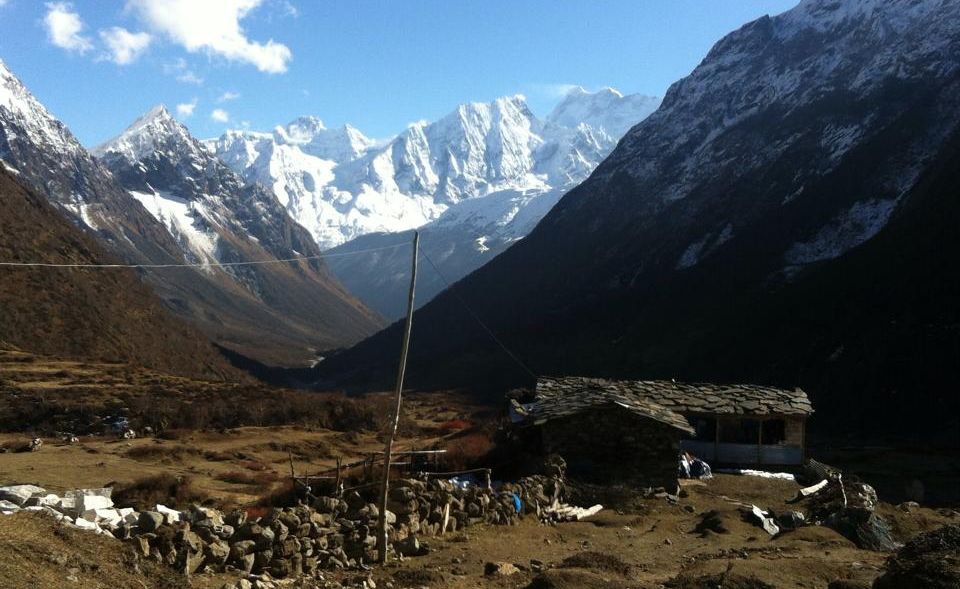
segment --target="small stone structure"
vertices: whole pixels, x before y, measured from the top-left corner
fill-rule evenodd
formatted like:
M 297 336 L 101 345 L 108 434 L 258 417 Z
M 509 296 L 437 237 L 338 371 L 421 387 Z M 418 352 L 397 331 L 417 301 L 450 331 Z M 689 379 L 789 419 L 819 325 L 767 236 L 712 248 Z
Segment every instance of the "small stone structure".
M 659 405 L 615 390 L 603 384 L 580 382 L 576 389 L 538 388 L 534 402 L 523 405 L 513 401 L 514 421 L 522 426 L 538 428 L 542 452 L 560 454 L 565 457 L 570 475 L 586 481 L 625 482 L 635 485 L 672 489 L 676 488 L 677 464 L 681 434 L 693 434 L 694 430 L 683 416 Z
M 755 385 L 723 385 L 704 383 L 682 383 L 674 381 L 621 381 L 579 377 L 539 378 L 536 391 L 536 400 L 567 403 L 595 396 L 597 391 L 655 409 L 657 413 L 669 412 L 687 419 L 696 432 L 684 436 L 681 445 L 683 449 L 709 462 L 746 465 L 800 465 L 805 457 L 805 422 L 814 410 L 805 392 L 800 389 L 791 390 Z

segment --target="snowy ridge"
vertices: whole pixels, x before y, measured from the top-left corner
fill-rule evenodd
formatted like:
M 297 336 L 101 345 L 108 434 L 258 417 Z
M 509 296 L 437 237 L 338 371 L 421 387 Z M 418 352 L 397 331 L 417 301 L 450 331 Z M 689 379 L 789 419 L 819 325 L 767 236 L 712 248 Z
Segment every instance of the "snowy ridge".
M 405 231 L 438 220 L 448 209 L 466 201 L 510 191 L 525 193 L 550 193 L 567 189 L 584 179 L 613 148 L 624 131 L 651 113 L 660 104 L 658 99 L 637 95 L 625 96 L 609 88 L 592 94 L 580 88 L 570 93 L 550 116 L 542 121 L 531 112 L 523 96 L 504 97 L 488 103 L 465 103 L 435 123 L 417 122 L 386 143 L 378 144 L 350 126 L 329 130 L 315 117 L 303 117 L 270 132 L 230 131 L 205 145 L 247 180 L 271 187 L 292 216 L 311 232 L 321 247 L 332 247 L 368 233 Z M 497 211 L 487 216 L 502 216 Z
M 621 147 L 597 171 L 596 178 L 607 181 L 623 171 L 635 179 L 643 204 L 652 210 L 688 198 L 711 180 L 761 169 L 810 141 L 821 149 L 797 160 L 792 186 L 779 201 L 785 206 L 805 197 L 805 185 L 834 171 L 849 153 L 869 142 L 898 116 L 888 99 L 877 98 L 892 88 L 950 81 L 960 70 L 960 3 L 949 0 L 806 0 L 779 16 L 761 17 L 720 40 L 691 74 L 672 85 L 658 111 L 626 134 Z M 836 211 L 836 230 L 816 232 L 803 238 L 783 257 L 786 266 L 819 261 L 840 255 L 880 231 L 896 206 L 875 206 L 872 202 L 894 203 L 915 180 L 918 163 L 935 151 L 960 117 L 948 99 L 943 101 L 943 125 L 918 129 L 902 147 L 907 156 L 889 164 L 873 193 L 860 195 L 861 205 L 849 204 L 850 219 Z M 710 253 L 706 248 L 697 256 L 699 236 L 686 243 L 676 267 L 688 268 Z M 739 131 L 753 123 L 764 129 L 762 139 Z M 846 111 L 831 106 L 840 103 L 850 105 Z M 862 213 L 869 221 L 857 220 Z
M 218 261 L 222 253 L 218 245 L 221 238 L 228 237 L 233 243 L 242 242 L 255 249 L 265 248 L 269 254 L 279 257 L 291 257 L 292 245 L 285 242 L 283 227 L 290 222 L 287 212 L 272 193 L 258 188 L 245 186 L 244 181 L 215 156 L 161 105 L 142 115 L 120 135 L 97 148 L 95 152 L 133 196 L 160 222 L 167 228 L 190 256 L 201 261 Z
M 11 169 L 18 169 L 15 150 L 19 151 L 17 144 L 21 142 L 44 145 L 48 151 L 72 158 L 86 158 L 86 151 L 74 137 L 71 132 L 46 109 L 8 68 L 0 58 L 0 137 L 6 138 L 0 145 L 0 159 Z M 83 195 L 78 195 L 78 199 L 83 201 Z M 61 165 L 67 164 L 61 158 Z

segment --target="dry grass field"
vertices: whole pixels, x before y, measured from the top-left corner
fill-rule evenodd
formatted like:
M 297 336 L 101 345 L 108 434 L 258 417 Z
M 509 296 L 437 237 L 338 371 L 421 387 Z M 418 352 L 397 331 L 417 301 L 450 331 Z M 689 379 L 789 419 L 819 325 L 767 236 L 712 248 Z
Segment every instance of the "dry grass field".
M 0 445 L 11 450 L 0 455 L 0 483 L 34 483 L 53 491 L 112 485 L 123 501 L 149 503 L 165 492 L 171 503 L 204 502 L 222 507 L 252 507 L 289 481 L 291 457 L 297 473 L 315 473 L 334 466 L 337 456 L 350 463 L 382 448 L 379 434 L 390 396 L 376 395 L 362 401 L 317 394 L 268 389 L 254 384 L 228 384 L 172 377 L 120 364 L 61 361 L 10 350 L 0 353 L 0 419 L 8 433 L 0 434 Z M 510 527 L 477 526 L 442 538 L 427 538 L 431 554 L 365 572 L 323 573 L 327 581 L 353 586 L 371 576 L 379 587 L 538 589 L 710 587 L 825 589 L 838 578 L 866 584 L 880 573 L 887 555 L 859 549 L 847 539 L 826 527 L 807 527 L 772 538 L 741 516 L 737 503 L 753 503 L 768 509 L 785 510 L 798 485 L 788 481 L 721 475 L 709 481 L 686 483 L 679 503 L 653 498 L 634 501 L 627 510 L 606 509 L 587 521 L 546 526 L 529 517 Z M 35 513 L 0 517 L 0 575 L 4 589 L 60 589 L 67 587 L 125 589 L 221 588 L 231 575 L 199 575 L 187 581 L 166 568 L 132 561 L 122 542 L 69 529 Z M 465 464 L 487 449 L 489 431 L 475 425 L 493 422 L 494 412 L 455 395 L 419 393 L 408 397 L 400 449 L 442 447 L 449 449 L 448 464 Z M 914 508 L 907 510 L 883 503 L 880 510 L 901 540 L 960 519 L 953 509 Z M 127 440 L 97 432 L 99 417 L 118 413 L 128 416 L 135 430 L 151 422 L 158 435 Z M 517 564 L 518 572 L 504 577 L 483 574 L 487 561 Z M 14 452 L 36 435 L 45 441 L 38 452 Z M 64 442 L 60 435 L 68 430 L 79 437 L 79 443 Z

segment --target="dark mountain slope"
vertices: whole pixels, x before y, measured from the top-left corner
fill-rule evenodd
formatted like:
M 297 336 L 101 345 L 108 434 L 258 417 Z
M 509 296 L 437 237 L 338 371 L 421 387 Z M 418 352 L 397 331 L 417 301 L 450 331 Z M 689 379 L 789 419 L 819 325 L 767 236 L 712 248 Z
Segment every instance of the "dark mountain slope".
M 912 207 L 925 211 L 931 198 L 917 194 L 949 195 L 949 178 L 933 183 L 934 162 L 949 162 L 960 119 L 960 4 L 882 0 L 834 2 L 808 0 L 784 15 L 759 20 L 722 39 L 692 75 L 671 87 L 660 110 L 632 130 L 589 180 L 566 195 L 529 236 L 422 309 L 414 325 L 412 381 L 424 385 L 509 385 L 530 380 L 474 324 L 457 299 L 462 297 L 536 372 L 761 382 L 807 386 L 821 407 L 820 422 L 844 421 L 853 410 L 877 432 L 879 417 L 897 426 L 899 409 L 910 405 L 926 410 L 948 400 L 932 387 L 919 362 L 901 362 L 902 370 L 875 371 L 895 354 L 910 354 L 909 336 L 890 329 L 890 312 L 906 321 L 913 303 L 899 295 L 913 281 L 914 295 L 940 300 L 939 316 L 951 315 L 948 293 L 957 274 L 929 272 L 915 276 L 875 252 L 877 269 L 887 266 L 886 285 L 873 292 L 874 275 L 852 272 L 846 259 L 881 238 L 895 240 L 890 250 L 922 257 L 940 245 L 924 245 L 917 224 L 888 238 Z M 399 338 L 396 326 L 324 365 L 324 376 L 365 383 L 373 373 L 388 381 L 395 366 Z
M 0 267 L 0 342 L 33 352 L 63 356 L 126 361 L 170 373 L 201 377 L 242 379 L 201 334 L 170 316 L 161 303 L 131 270 L 106 270 Z M 107 256 L 96 242 L 65 219 L 42 197 L 27 190 L 7 171 L 0 169 L 0 260 L 51 263 L 108 263 L 116 261 Z

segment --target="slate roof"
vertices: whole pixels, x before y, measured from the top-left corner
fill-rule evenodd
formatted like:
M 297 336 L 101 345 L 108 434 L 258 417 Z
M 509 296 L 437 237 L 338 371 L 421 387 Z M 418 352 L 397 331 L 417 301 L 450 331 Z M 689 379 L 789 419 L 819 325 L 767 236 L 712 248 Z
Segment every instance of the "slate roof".
M 646 402 L 675 413 L 692 413 L 746 415 L 808 415 L 814 412 L 806 393 L 800 389 L 789 390 L 755 385 L 723 385 L 703 383 L 681 383 L 673 381 L 621 381 L 580 377 L 567 377 L 553 378 L 543 377 L 538 380 L 536 395 L 538 402 L 557 403 L 563 397 L 593 396 L 596 390 L 603 389 L 607 395 L 630 399 L 636 402 Z
M 608 385 L 606 381 L 591 379 L 580 379 L 575 393 L 567 394 L 560 389 L 556 389 L 556 394 L 539 395 L 540 387 L 538 382 L 538 395 L 534 402 L 526 405 L 514 404 L 514 409 L 525 422 L 539 425 L 554 419 L 570 416 L 592 409 L 607 407 L 619 407 L 633 413 L 668 425 L 691 435 L 695 431 L 685 417 L 654 402 L 629 394 L 624 394 Z

